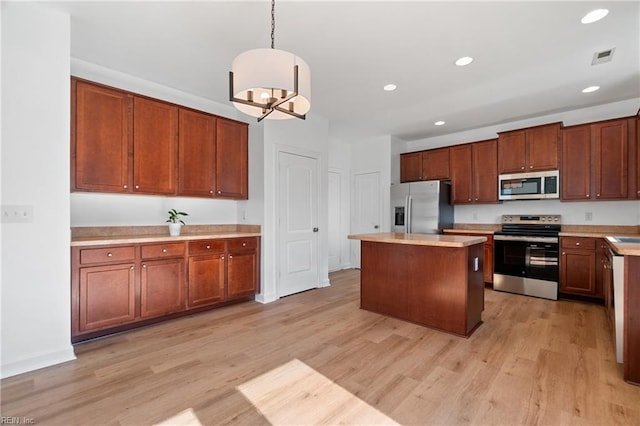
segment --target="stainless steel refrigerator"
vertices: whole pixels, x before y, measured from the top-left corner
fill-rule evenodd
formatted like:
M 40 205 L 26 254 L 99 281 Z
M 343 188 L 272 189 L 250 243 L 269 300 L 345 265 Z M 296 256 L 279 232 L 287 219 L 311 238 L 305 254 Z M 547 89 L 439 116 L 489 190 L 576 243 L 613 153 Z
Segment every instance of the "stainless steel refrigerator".
M 425 181 L 419 182 L 396 184 L 391 184 L 391 232 L 441 234 L 443 229 L 453 227 L 454 218 L 453 207 L 450 203 L 450 182 L 442 181 Z

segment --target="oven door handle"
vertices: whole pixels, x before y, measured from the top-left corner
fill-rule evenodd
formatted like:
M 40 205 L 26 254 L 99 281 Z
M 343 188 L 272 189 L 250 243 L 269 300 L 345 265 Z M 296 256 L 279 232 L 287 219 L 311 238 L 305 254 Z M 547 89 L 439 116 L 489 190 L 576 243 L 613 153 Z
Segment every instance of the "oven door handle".
M 558 237 L 549 237 L 527 236 L 503 235 L 494 235 L 494 240 L 503 241 L 510 241 L 533 242 L 554 243 L 558 243 Z

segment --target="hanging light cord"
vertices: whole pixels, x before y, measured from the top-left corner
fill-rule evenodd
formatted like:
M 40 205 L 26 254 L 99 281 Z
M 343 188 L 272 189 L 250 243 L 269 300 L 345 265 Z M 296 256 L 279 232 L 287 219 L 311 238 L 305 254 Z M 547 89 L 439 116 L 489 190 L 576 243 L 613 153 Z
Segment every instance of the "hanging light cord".
M 271 3 L 271 48 L 274 49 L 274 45 L 275 35 L 274 36 L 275 30 L 275 0 L 272 0 Z

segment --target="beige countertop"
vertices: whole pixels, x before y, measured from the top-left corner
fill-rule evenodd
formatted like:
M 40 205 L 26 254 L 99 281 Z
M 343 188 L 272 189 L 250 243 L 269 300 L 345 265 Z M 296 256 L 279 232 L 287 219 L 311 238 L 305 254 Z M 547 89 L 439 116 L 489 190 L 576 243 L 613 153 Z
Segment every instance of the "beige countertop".
M 252 225 L 187 225 L 180 236 L 170 237 L 167 226 L 143 226 L 121 227 L 84 227 L 72 228 L 72 236 L 71 247 L 86 246 L 141 243 L 168 242 L 174 242 L 209 239 L 215 239 L 257 237 L 261 237 L 260 226 Z
M 495 230 L 485 229 L 445 229 L 443 230 L 445 234 L 470 234 L 487 235 L 491 235 L 495 233 L 496 232 Z
M 432 246 L 449 247 L 464 247 L 484 243 L 487 239 L 483 237 L 431 234 L 416 234 L 394 233 L 375 233 L 373 234 L 367 234 L 349 235 L 348 239 L 374 242 L 400 244 Z
M 609 245 L 614 251 L 615 253 L 619 255 L 640 256 L 640 243 L 626 243 L 618 242 L 614 241 L 612 236 L 610 236 L 605 239 Z

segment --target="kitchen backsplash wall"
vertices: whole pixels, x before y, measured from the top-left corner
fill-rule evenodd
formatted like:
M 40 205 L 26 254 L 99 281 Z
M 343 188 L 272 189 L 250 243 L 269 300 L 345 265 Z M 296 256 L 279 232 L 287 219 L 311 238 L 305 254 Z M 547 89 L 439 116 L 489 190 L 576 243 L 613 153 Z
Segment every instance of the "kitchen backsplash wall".
M 499 204 L 477 205 L 456 205 L 454 209 L 455 223 L 484 223 L 499 224 L 503 214 L 562 214 L 562 224 L 583 225 L 640 225 L 640 201 L 610 201 L 588 202 L 561 202 L 557 200 L 523 200 L 521 201 L 505 201 Z

